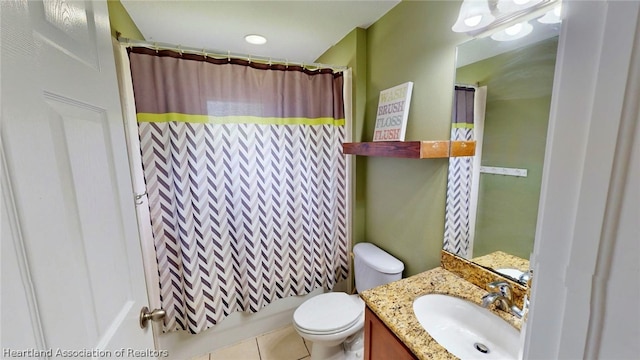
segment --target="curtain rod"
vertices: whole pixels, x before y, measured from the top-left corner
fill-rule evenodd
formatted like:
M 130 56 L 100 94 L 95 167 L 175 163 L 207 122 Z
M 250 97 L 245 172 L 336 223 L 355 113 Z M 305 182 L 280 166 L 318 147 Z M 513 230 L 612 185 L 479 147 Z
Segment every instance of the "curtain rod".
M 332 65 L 317 63 L 306 63 L 289 61 L 288 59 L 282 59 L 233 53 L 229 51 L 225 53 L 218 50 L 200 49 L 196 48 L 157 42 L 152 42 L 123 38 L 118 36 L 117 39 L 119 43 L 128 47 L 143 47 L 154 50 L 168 50 L 182 53 L 186 53 L 221 59 L 228 58 L 238 59 L 258 62 L 266 64 L 273 64 L 299 66 L 308 70 L 314 70 L 323 68 L 332 70 L 335 72 L 342 72 L 349 68 L 345 66 Z
M 454 83 L 454 87 L 468 88 L 476 90 L 479 88 L 479 83 L 473 84 L 469 84 L 457 83 L 458 82 Z

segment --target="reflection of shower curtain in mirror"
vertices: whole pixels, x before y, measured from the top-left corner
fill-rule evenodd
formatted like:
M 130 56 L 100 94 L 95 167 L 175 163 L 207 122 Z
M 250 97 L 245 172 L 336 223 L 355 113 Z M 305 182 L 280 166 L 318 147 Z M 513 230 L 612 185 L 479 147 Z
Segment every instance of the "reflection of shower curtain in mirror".
M 463 257 L 470 257 L 470 209 L 471 187 L 473 164 L 473 157 L 451 157 L 449 164 L 447 195 L 445 215 L 446 216 L 443 249 Z M 469 141 L 474 139 L 474 88 L 456 86 L 455 90 L 451 136 L 451 140 L 465 140 Z
M 217 324 L 229 314 L 239 311 L 256 312 L 277 299 L 306 294 L 318 288 L 330 289 L 348 274 L 348 257 L 346 219 L 346 167 L 341 148 L 345 135 L 343 96 L 343 75 L 328 69 L 311 71 L 292 66 L 258 64 L 240 60 L 222 60 L 187 54 L 134 48 L 130 53 L 130 59 L 143 164 L 159 273 L 162 308 L 167 312 L 164 324 L 164 331 L 183 330 L 198 333 Z

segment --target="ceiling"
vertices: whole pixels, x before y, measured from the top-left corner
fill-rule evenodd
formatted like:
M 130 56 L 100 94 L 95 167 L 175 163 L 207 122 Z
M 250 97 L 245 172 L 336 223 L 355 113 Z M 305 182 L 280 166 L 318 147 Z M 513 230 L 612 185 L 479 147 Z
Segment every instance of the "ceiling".
M 356 27 L 367 28 L 400 2 L 400 0 L 360 0 L 356 1 L 314 0 L 280 1 L 269 0 L 255 1 L 222 1 L 218 0 L 196 1 L 121 0 L 121 2 L 147 41 L 211 50 L 224 54 L 228 52 L 300 63 L 311 63 Z M 267 43 L 263 45 L 248 44 L 243 38 L 248 34 L 259 34 L 267 37 Z

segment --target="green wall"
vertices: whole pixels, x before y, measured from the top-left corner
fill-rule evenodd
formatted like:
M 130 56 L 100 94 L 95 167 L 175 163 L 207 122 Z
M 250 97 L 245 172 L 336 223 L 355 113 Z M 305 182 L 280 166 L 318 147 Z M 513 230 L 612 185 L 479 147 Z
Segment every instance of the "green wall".
M 366 41 L 367 31 L 360 28 L 356 28 L 317 59 L 316 62 L 326 64 L 346 66 L 352 68 L 352 138 L 348 141 L 361 141 L 363 132 L 365 114 L 367 79 L 367 65 L 366 61 L 367 45 Z M 353 170 L 355 174 L 354 193 L 352 237 L 356 243 L 365 238 L 365 170 L 366 162 L 360 157 L 356 157 Z
M 403 1 L 367 29 L 367 90 L 365 120 L 362 139 L 368 141 L 372 140 L 379 91 L 409 81 L 414 82 L 406 135 L 406 140 L 449 140 L 455 66 L 455 47 L 469 37 L 450 31 L 457 17 L 461 1 Z M 439 266 L 444 230 L 444 214 L 448 161 L 444 159 L 419 160 L 373 157 L 363 157 L 364 168 L 365 229 L 364 238 L 356 241 L 369 241 L 386 250 L 405 263 L 405 277 Z
M 484 255 L 499 250 L 527 259 L 533 251 L 545 147 L 551 96 L 528 99 L 503 100 L 487 101 L 484 143 L 482 157 L 482 165 L 528 169 L 527 177 L 520 177 L 480 174 L 478 212 L 474 245 L 474 257 Z
M 474 258 L 499 250 L 527 259 L 533 250 L 549 114 L 558 38 L 557 37 L 474 63 L 458 69 L 456 79 L 457 83 L 487 85 L 487 99 L 481 164 L 487 166 L 528 169 L 528 177 L 517 177 L 488 174 L 480 174 L 478 211 L 473 253 Z
M 119 0 L 107 0 L 109 18 L 111 26 L 111 33 L 113 37 L 117 37 L 115 32 L 119 32 L 121 37 L 138 40 L 145 40 L 142 34 L 131 18 L 128 13 Z

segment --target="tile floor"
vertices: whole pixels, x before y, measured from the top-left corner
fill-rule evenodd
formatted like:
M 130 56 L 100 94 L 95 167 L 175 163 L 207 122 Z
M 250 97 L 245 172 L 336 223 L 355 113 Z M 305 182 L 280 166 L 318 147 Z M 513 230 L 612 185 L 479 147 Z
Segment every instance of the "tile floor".
M 308 360 L 310 356 L 311 343 L 305 341 L 300 337 L 292 326 L 289 326 L 261 335 L 255 338 L 244 341 L 192 359 L 193 360 Z

